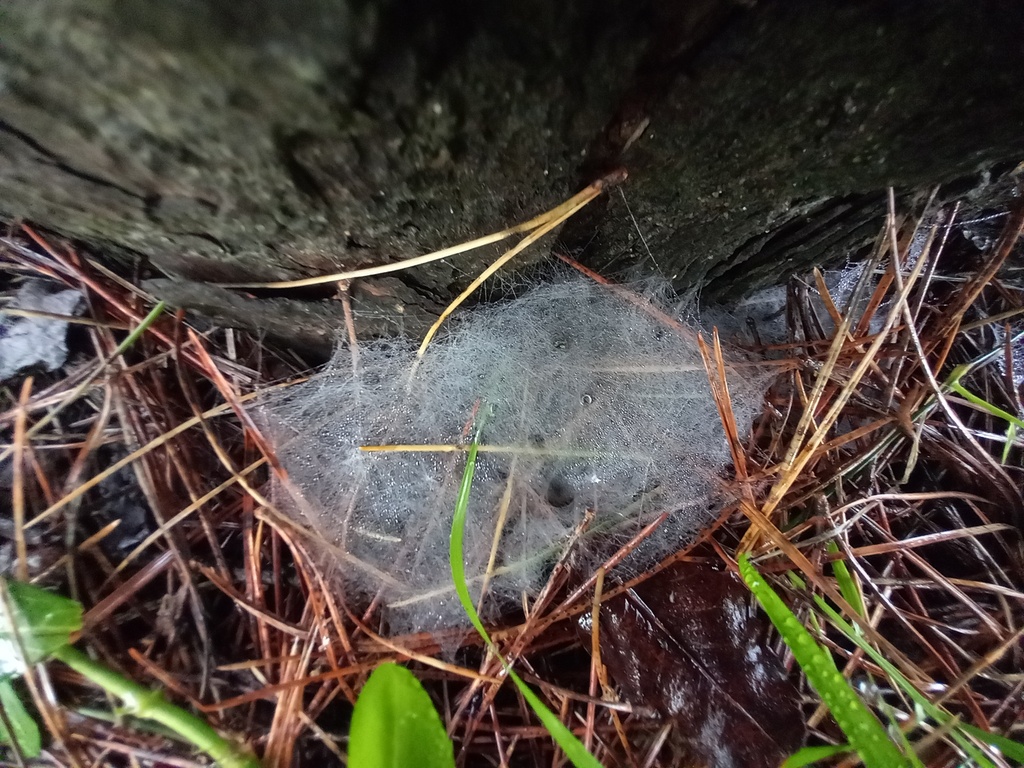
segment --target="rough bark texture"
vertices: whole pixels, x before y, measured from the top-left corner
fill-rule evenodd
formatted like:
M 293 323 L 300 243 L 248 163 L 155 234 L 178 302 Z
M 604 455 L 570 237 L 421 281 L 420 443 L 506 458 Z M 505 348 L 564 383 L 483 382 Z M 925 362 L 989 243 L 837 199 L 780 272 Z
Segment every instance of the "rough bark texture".
M 965 2 L 765 2 L 752 8 L 723 0 L 476 3 L 462 0 L 367 2 L 363 0 L 179 0 L 11 0 L 0 15 L 0 217 L 26 219 L 126 261 L 142 258 L 169 278 L 151 284 L 165 296 L 237 323 L 263 316 L 272 332 L 316 343 L 337 323 L 338 309 L 317 291 L 263 302 L 203 284 L 209 282 L 292 278 L 375 264 L 435 249 L 501 227 L 549 207 L 608 169 L 625 164 L 631 179 L 563 231 L 563 246 L 603 269 L 654 265 L 685 288 L 706 285 L 722 296 L 780 279 L 793 269 L 854 248 L 874 233 L 888 184 L 909 196 L 940 182 L 974 194 L 977 207 L 993 204 L 1006 187 L 987 182 L 1024 158 L 1024 55 L 1019 35 L 1024 13 L 1016 4 Z M 359 284 L 355 297 L 370 332 L 417 331 L 489 253 Z
M 1002 3 L 768 3 L 741 17 L 706 47 L 663 99 L 650 109 L 651 126 L 630 155 L 631 182 L 625 194 L 639 227 L 622 225 L 631 218 L 622 199 L 613 194 L 598 226 L 597 257 L 612 266 L 631 258 L 652 262 L 688 285 L 708 284 L 718 297 L 776 281 L 796 269 L 850 251 L 875 237 L 889 185 L 908 198 L 945 184 L 940 197 L 968 196 L 973 207 L 991 204 L 1006 192 L 993 178 L 1024 160 L 1024 101 L 1014 96 L 1024 83 L 1024 52 L 1018 32 L 1024 27 L 1023 9 Z

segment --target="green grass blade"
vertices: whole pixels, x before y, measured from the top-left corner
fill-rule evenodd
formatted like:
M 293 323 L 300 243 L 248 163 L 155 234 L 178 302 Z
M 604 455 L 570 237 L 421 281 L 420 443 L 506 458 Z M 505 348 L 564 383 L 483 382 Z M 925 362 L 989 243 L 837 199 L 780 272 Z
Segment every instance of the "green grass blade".
M 601 764 L 590 754 L 579 740 L 540 699 L 515 672 L 502 656 L 488 634 L 474 606 L 466 581 L 464 565 L 464 534 L 469 498 L 478 454 L 480 430 L 479 429 L 467 453 L 467 461 L 459 489 L 455 507 L 450 540 L 449 558 L 453 581 L 458 598 L 471 623 L 500 662 L 529 705 L 556 742 L 576 768 L 601 768 Z
M 475 472 L 479 444 L 475 439 L 467 452 L 467 460 L 456 501 L 451 531 L 449 553 L 450 568 L 456 592 L 462 606 L 474 627 L 488 646 L 492 646 L 492 641 L 476 611 L 469 593 L 464 564 L 464 536 L 469 497 Z
M 1000 460 L 1002 464 L 1006 465 L 1008 462 L 1011 449 L 1017 438 L 1017 429 L 1016 425 L 1011 423 L 1008 427 Z
M 893 708 L 888 703 L 883 700 L 878 700 L 878 708 L 886 716 L 889 727 L 889 732 L 893 734 L 897 742 L 900 746 L 911 768 L 926 768 L 918 757 L 908 736 L 901 727 Z
M 832 562 L 833 573 L 842 596 L 861 617 L 866 616 L 863 597 L 844 560 L 838 559 Z M 827 551 L 834 554 L 839 552 L 839 548 L 835 541 L 829 541 L 827 545 Z
M 803 747 L 788 758 L 782 763 L 781 768 L 801 768 L 833 757 L 851 752 L 853 748 L 848 744 L 841 745 L 828 745 Z
M 132 347 L 149 327 L 155 322 L 166 309 L 166 302 L 160 300 L 147 315 L 143 319 L 138 326 L 133 329 L 117 347 L 113 353 L 115 357 L 122 354 Z
M 1024 429 L 1024 421 L 969 391 L 959 383 L 960 375 L 946 383 L 948 388 L 979 408 L 994 416 L 1003 420 L 1008 423 L 1001 460 L 1003 464 L 1007 463 L 1010 451 L 1015 441 L 1018 428 Z
M 957 382 L 950 382 L 948 386 L 953 391 L 974 405 L 992 415 L 1005 421 L 1010 425 L 1019 428 L 1024 428 L 1024 421 L 978 396 L 968 390 Z
M 16 745 L 21 755 L 30 759 L 38 757 L 41 751 L 41 735 L 38 725 L 29 713 L 10 680 L 5 678 L 0 680 L 0 705 L 3 709 L 5 717 L 0 720 L 0 743 Z M 10 731 L 6 728 L 9 722 Z
M 892 682 L 899 686 L 921 711 L 930 719 L 942 727 L 952 719 L 951 715 L 933 704 L 904 676 L 900 670 L 865 640 L 861 634 L 834 609 L 819 596 L 814 596 L 815 602 L 828 619 L 852 642 L 860 648 L 876 663 L 881 667 Z M 977 766 L 993 766 L 993 762 L 978 749 L 965 734 L 969 734 L 979 741 L 991 745 L 1015 761 L 1024 764 L 1024 745 L 1009 739 L 965 723 L 961 723 L 949 735 Z
M 995 748 L 1018 764 L 1024 765 L 1024 744 L 1000 735 L 982 729 L 972 724 L 962 723 L 958 727 L 978 740 Z
M 361 691 L 353 712 L 349 740 L 348 764 L 353 768 L 405 768 L 410 765 L 425 768 L 455 768 L 452 744 L 431 699 L 415 676 L 405 668 L 392 663 L 385 663 L 375 669 Z
M 753 566 L 747 555 L 742 554 L 738 563 L 741 576 L 780 633 L 811 684 L 828 707 L 837 723 L 861 758 L 867 768 L 895 768 L 907 765 L 907 761 L 892 742 L 881 724 L 838 670 L 828 651 L 820 645 Z

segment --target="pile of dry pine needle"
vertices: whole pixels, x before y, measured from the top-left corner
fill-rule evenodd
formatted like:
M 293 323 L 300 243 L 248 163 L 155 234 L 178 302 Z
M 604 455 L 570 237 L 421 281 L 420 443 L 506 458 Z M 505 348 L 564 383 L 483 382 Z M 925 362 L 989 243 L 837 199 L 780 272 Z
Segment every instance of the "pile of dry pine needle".
M 6 572 L 55 587 L 85 604 L 85 629 L 80 642 L 99 658 L 205 714 L 219 728 L 251 743 L 267 766 L 321 765 L 343 755 L 347 715 L 368 673 L 384 659 L 407 662 L 435 695 L 461 761 L 499 765 L 557 762 L 550 739 L 509 685 L 499 688 L 500 666 L 469 637 L 453 663 L 440 660 L 431 636 L 380 637 L 372 614 L 335 592 L 296 533 L 266 514 L 262 491 L 273 456 L 244 409 L 262 385 L 299 376 L 302 363 L 235 330 L 190 328 L 182 314 L 161 316 L 123 355 L 114 350 L 155 304 L 152 297 L 67 245 L 24 227 L 2 240 L 2 267 L 11 277 L 43 277 L 83 292 L 89 309 L 75 326 L 79 350 L 59 375 L 37 377 L 2 393 L 3 460 L 14 513 L 1 531 Z M 843 558 L 859 581 L 874 640 L 926 694 L 969 723 L 1019 738 L 1024 702 L 1024 582 L 1020 528 L 1024 512 L 1022 438 L 978 399 L 1020 417 L 1024 285 L 1006 266 L 1024 225 L 1024 207 L 1007 215 L 1001 238 L 980 256 L 958 241 L 955 210 L 900 221 L 892 214 L 875 247 L 873 276 L 858 310 L 842 317 L 820 279 L 792 282 L 788 311 L 792 343 L 767 351 L 785 363 L 751 436 L 732 430 L 736 500 L 709 530 L 641 580 L 676 560 L 733 565 L 737 551 L 750 550 L 769 574 L 795 569 L 820 595 L 837 595 L 828 561 Z M 676 762 L 666 724 L 617 700 L 606 672 L 575 632 L 575 618 L 594 608 L 594 580 L 570 590 L 560 568 L 527 611 L 491 632 L 504 653 L 606 765 L 665 766 Z M 34 670 L 31 691 L 51 737 L 45 755 L 52 765 L 195 765 L 186 748 L 150 731 L 97 714 L 110 708 L 72 672 L 56 664 Z M 883 670 L 839 636 L 825 635 L 847 677 L 874 680 L 871 696 L 896 698 Z M 801 692 L 812 739 L 834 744 L 841 736 L 789 660 Z M 724 419 L 729 423 L 728 403 L 712 350 L 707 360 Z M 937 766 L 955 758 L 938 732 L 928 760 Z M 808 615 L 808 602 L 779 581 L 798 615 Z M 945 385 L 956 365 L 960 383 L 975 401 Z M 599 599 L 613 597 L 625 586 L 608 584 Z

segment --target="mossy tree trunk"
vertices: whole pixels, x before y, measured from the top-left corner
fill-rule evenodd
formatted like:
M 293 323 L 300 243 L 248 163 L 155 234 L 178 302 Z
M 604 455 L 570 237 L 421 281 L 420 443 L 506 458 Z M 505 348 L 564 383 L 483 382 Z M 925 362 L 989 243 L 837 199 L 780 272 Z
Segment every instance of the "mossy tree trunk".
M 888 185 L 909 196 L 940 183 L 974 193 L 978 207 L 995 203 L 1008 187 L 998 181 L 1024 157 L 1024 56 L 1019 36 L 1024 13 L 1016 4 L 956 1 L 895 3 L 794 0 L 741 5 L 727 0 L 589 0 L 480 3 L 467 0 L 262 0 L 240 3 L 223 0 L 9 0 L 0 11 L 0 217 L 27 221 L 81 241 L 113 259 L 142 261 L 167 279 L 152 283 L 163 295 L 233 322 L 258 324 L 302 342 L 325 341 L 337 323 L 336 307 L 317 293 L 256 299 L 209 286 L 213 282 L 301 277 L 394 260 L 480 235 L 551 206 L 614 166 L 628 167 L 630 180 L 562 231 L 562 246 L 602 269 L 659 268 L 684 288 L 701 285 L 726 297 L 858 245 L 875 233 Z M 371 332 L 418 329 L 491 253 L 360 283 L 354 290 Z

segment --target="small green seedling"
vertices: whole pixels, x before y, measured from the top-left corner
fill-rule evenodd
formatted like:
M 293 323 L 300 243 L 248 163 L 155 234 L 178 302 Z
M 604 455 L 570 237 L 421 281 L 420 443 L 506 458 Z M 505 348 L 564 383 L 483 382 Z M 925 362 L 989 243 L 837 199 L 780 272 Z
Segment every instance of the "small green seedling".
M 429 696 L 414 675 L 403 667 L 387 662 L 375 669 L 362 689 L 353 712 L 349 740 L 348 764 L 352 768 L 405 768 L 409 766 L 424 768 L 454 768 L 453 745 Z
M 149 689 L 126 678 L 71 646 L 71 636 L 82 629 L 82 606 L 77 602 L 28 584 L 0 580 L 0 677 L 5 679 L 8 689 L 12 677 L 23 675 L 30 665 L 53 659 L 59 660 L 108 693 L 120 700 L 126 713 L 158 723 L 208 754 L 223 768 L 258 768 L 258 761 L 238 746 L 221 736 L 204 720 L 166 701 L 160 692 Z M 0 698 L 3 702 L 6 719 L 12 725 L 9 732 L 5 725 L 4 731 L 9 740 L 12 731 L 19 747 L 26 756 L 39 751 L 39 730 L 21 703 L 9 704 L 9 698 L 17 698 L 15 692 L 0 686 Z
M 41 750 L 41 735 L 38 725 L 29 713 L 14 686 L 13 681 L 24 674 L 28 666 L 46 659 L 63 645 L 67 645 L 70 635 L 82 628 L 82 607 L 77 603 L 18 582 L 2 583 L 0 594 L 0 703 L 3 709 L 3 716 L 0 720 L 0 741 L 16 747 L 21 755 L 31 758 L 38 756 Z

